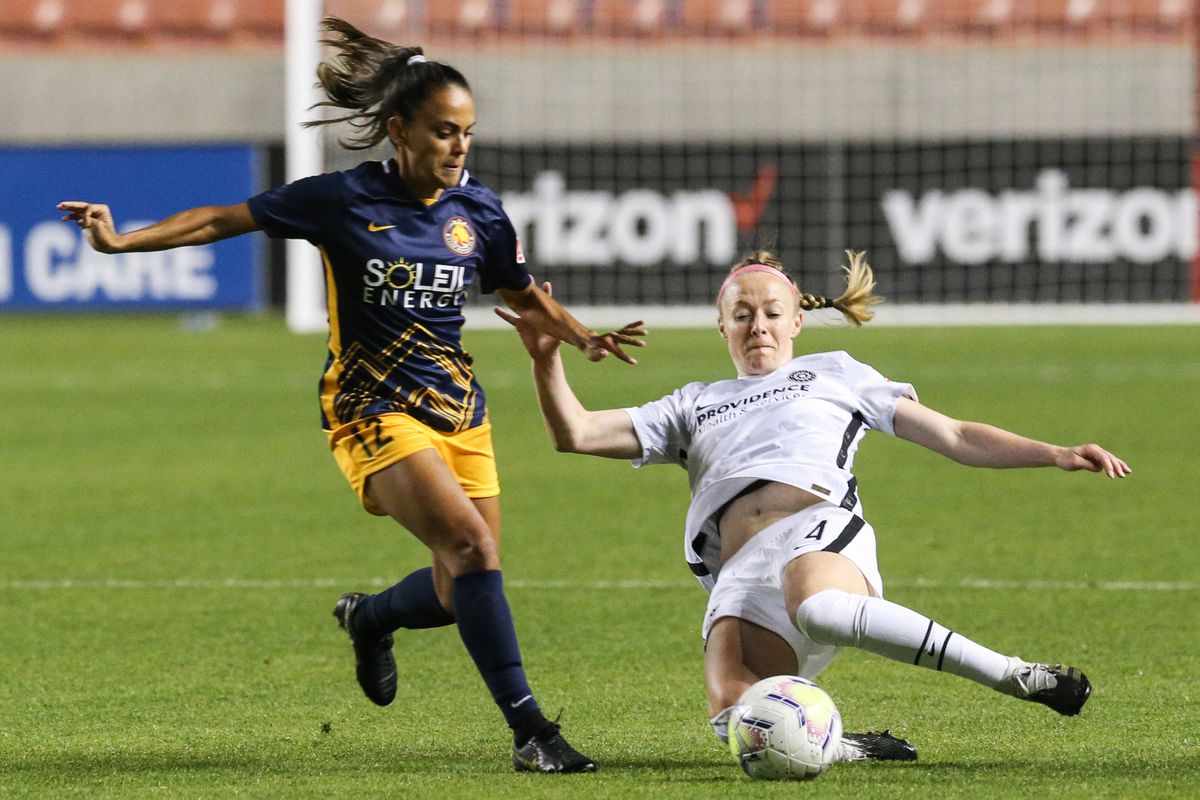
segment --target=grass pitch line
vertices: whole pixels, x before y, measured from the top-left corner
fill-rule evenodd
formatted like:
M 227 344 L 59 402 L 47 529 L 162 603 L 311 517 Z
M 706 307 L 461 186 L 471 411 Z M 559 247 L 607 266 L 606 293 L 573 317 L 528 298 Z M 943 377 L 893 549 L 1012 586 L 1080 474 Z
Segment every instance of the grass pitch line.
M 244 589 L 259 590 L 332 589 L 341 590 L 348 586 L 371 587 L 391 586 L 395 579 L 377 577 L 365 580 L 330 578 L 300 579 L 264 579 L 242 578 L 206 579 L 69 579 L 0 580 L 0 590 L 126 589 L 131 590 L 164 589 Z M 1015 581 L 967 578 L 956 581 L 911 578 L 886 581 L 886 587 L 893 588 L 1001 590 L 1006 591 L 1144 591 L 1183 592 L 1200 590 L 1200 581 L 1079 581 L 1045 580 Z M 505 581 L 507 587 L 518 589 L 565 590 L 671 590 L 696 588 L 691 580 L 536 580 L 514 579 Z
M 1014 581 L 968 578 L 957 581 L 945 581 L 917 578 L 885 581 L 885 587 L 942 589 L 1023 590 L 1082 591 L 1090 590 L 1105 591 L 1192 591 L 1200 589 L 1200 582 L 1144 581 L 1078 581 L 1044 580 Z

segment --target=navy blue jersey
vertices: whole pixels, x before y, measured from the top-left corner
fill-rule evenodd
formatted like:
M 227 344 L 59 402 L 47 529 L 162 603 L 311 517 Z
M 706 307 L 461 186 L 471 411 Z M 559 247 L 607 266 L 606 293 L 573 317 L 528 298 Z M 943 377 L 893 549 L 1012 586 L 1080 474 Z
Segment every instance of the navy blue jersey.
M 408 193 L 398 176 L 395 161 L 366 162 L 350 170 L 305 178 L 248 199 L 253 220 L 271 237 L 305 238 L 320 249 L 324 264 L 330 327 L 329 356 L 320 387 L 323 426 L 328 430 L 369 415 L 403 412 L 442 432 L 454 432 L 481 424 L 486 420 L 485 397 L 473 373 L 471 358 L 461 347 L 462 309 L 468 289 L 477 279 L 484 294 L 500 288 L 519 290 L 531 283 L 515 232 L 496 194 L 464 171 L 461 181 L 428 206 Z

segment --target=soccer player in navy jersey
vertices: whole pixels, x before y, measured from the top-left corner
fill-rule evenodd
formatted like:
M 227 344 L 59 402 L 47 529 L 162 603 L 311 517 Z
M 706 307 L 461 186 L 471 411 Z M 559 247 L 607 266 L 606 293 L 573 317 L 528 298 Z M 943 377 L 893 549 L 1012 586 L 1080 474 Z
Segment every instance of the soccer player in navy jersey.
M 842 351 L 794 356 L 793 345 L 802 328 L 802 309 L 835 307 L 855 326 L 872 318 L 874 278 L 861 253 L 852 254 L 845 293 L 834 299 L 801 293 L 773 255 L 761 250 L 734 267 L 717 294 L 718 326 L 738 375 L 733 379 L 689 384 L 660 399 L 636 407 L 590 411 L 580 403 L 567 380 L 557 342 L 502 308 L 495 311 L 516 327 L 529 354 L 543 416 L 557 450 L 632 460 L 635 465 L 673 463 L 687 470 L 692 496 L 685 526 L 684 553 L 690 569 L 710 595 L 701 630 L 705 640 L 705 670 L 714 732 L 724 739 L 731 709 L 745 690 L 762 678 L 783 674 L 814 678 L 843 647 L 856 647 L 894 660 L 958 675 L 1007 695 L 1042 704 L 1067 716 L 1078 714 L 1092 691 L 1088 679 L 1075 667 L 1026 662 L 991 650 L 917 612 L 884 599 L 873 529 L 864 517 L 853 467 L 856 448 L 870 429 L 901 437 L 966 465 L 997 468 L 1054 466 L 1067 471 L 1085 470 L 1119 478 L 1130 475 L 1128 464 L 1095 443 L 1066 447 L 1036 441 L 989 425 L 953 419 L 921 405 L 911 384 L 890 381 Z M 886 733 L 844 734 L 837 760 L 913 760 L 916 750 Z
M 349 121 L 360 133 L 343 145 L 362 150 L 389 139 L 395 158 L 296 181 L 235 205 L 192 208 L 136 231 L 117 233 L 110 210 L 103 204 L 69 201 L 58 205 L 101 253 L 148 251 L 213 242 L 260 229 L 273 237 L 306 238 L 320 249 L 324 264 L 330 327 L 328 359 L 319 386 L 322 423 L 336 461 L 369 513 L 391 516 L 431 550 L 433 566 L 418 570 L 379 594 L 346 593 L 338 601 L 333 613 L 352 641 L 358 682 L 372 702 L 387 706 L 397 693 L 397 667 L 392 651 L 394 630 L 457 625 L 461 638 L 514 735 L 513 766 L 519 771 L 592 772 L 596 763 L 572 748 L 540 709 L 528 685 L 501 576 L 498 544 L 500 528 L 499 488 L 485 397 L 460 341 L 465 293 L 477 281 L 483 293 L 498 291 L 506 304 L 543 334 L 575 346 L 594 362 L 610 354 L 633 364 L 622 345 L 641 346 L 642 322 L 601 335 L 581 325 L 531 280 L 513 228 L 496 195 L 464 169 L 476 116 L 466 79 L 453 67 L 426 59 L 421 48 L 396 46 L 366 35 L 340 19 L 323 21 L 334 55 L 318 67 L 328 106 L 348 111 L 345 116 L 312 124 Z

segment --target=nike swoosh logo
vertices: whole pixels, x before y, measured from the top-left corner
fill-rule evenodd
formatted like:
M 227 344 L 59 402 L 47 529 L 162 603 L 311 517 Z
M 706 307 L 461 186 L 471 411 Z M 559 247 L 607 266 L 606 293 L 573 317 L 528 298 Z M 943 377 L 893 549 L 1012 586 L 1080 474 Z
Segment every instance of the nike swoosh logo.
M 396 227 L 396 225 L 378 225 L 371 221 L 368 225 L 368 231 L 372 232 L 376 232 L 391 229 Z
M 510 707 L 514 709 L 519 707 L 529 700 L 532 699 L 532 695 L 527 695 L 516 701 L 510 702 Z

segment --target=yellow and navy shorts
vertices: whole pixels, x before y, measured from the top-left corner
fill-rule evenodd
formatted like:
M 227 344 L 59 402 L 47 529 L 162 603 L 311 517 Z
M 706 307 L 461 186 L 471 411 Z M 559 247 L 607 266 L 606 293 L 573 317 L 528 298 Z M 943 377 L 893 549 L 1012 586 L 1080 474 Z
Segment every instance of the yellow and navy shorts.
M 339 467 L 368 512 L 380 516 L 387 515 L 365 495 L 365 484 L 369 476 L 396 463 L 421 450 L 433 448 L 448 466 L 468 498 L 484 498 L 497 496 L 500 492 L 490 422 L 456 433 L 441 433 L 406 414 L 393 413 L 362 418 L 327 432 L 330 447 Z

